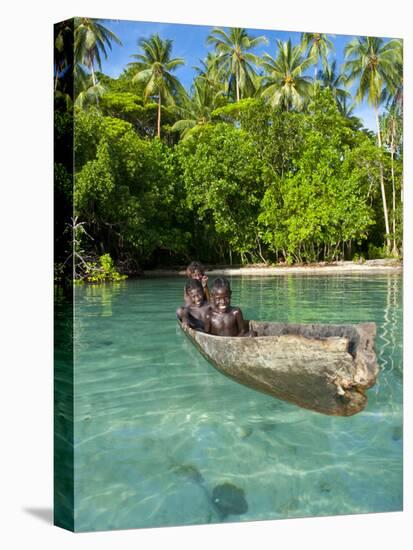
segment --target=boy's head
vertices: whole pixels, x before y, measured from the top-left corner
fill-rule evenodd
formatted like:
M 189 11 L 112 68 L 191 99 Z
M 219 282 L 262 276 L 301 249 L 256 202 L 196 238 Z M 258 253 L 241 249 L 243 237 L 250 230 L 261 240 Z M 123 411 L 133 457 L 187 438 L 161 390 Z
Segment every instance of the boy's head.
M 228 307 L 230 306 L 231 294 L 230 284 L 228 280 L 224 277 L 215 279 L 211 289 L 211 294 L 212 302 L 217 310 L 223 312 L 227 311 Z
M 204 296 L 204 290 L 200 281 L 196 279 L 189 279 L 185 286 L 185 290 L 191 301 L 192 305 L 201 306 L 204 301 L 205 297 Z
M 197 261 L 192 261 L 188 266 L 186 270 L 186 275 L 187 273 L 188 278 L 193 279 L 201 280 L 204 275 L 205 271 L 204 267 L 201 263 Z

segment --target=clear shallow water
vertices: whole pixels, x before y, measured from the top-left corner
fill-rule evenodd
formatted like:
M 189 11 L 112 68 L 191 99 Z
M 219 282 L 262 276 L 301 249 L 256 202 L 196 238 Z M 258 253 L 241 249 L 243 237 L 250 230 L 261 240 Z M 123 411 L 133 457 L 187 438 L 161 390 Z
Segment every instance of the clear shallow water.
M 302 409 L 244 387 L 223 376 L 204 360 L 176 326 L 175 309 L 182 299 L 184 279 L 180 278 L 141 279 L 114 285 L 76 287 L 75 322 L 75 406 L 74 410 L 75 482 L 75 527 L 78 531 L 224 522 L 294 517 L 392 511 L 402 509 L 402 278 L 394 274 L 370 277 L 356 275 L 315 277 L 289 276 L 265 278 L 232 278 L 233 304 L 241 306 L 246 318 L 295 322 L 351 323 L 374 320 L 379 327 L 376 345 L 380 368 L 379 383 L 368 392 L 369 402 L 366 410 L 350 418 L 330 417 Z M 220 497 L 227 506 L 224 512 L 213 503 L 217 488 L 223 485 L 230 491 Z

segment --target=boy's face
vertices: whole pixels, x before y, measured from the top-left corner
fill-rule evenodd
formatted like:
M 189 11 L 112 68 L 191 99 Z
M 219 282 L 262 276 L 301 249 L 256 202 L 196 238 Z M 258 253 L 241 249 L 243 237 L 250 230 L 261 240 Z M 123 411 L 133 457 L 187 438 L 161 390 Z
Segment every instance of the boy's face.
M 204 300 L 204 298 L 203 289 L 202 291 L 198 289 L 190 289 L 188 293 L 188 295 L 190 299 L 192 304 L 196 306 L 200 306 Z
M 230 304 L 230 292 L 225 288 L 215 289 L 212 293 L 212 301 L 215 307 L 215 309 L 221 312 L 226 312 Z
M 199 270 L 195 270 L 191 272 L 191 278 L 197 280 L 201 280 L 204 274 L 200 271 Z

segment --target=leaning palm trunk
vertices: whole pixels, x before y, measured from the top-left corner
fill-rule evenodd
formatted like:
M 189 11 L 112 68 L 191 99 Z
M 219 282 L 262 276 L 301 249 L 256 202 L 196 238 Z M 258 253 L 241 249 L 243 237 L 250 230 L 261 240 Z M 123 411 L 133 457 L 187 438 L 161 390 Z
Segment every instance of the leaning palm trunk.
M 394 255 L 398 255 L 398 250 L 396 240 L 396 196 L 395 187 L 394 164 L 394 153 L 392 149 L 391 154 L 391 166 L 392 184 L 393 214 L 392 224 L 393 234 L 393 247 L 392 252 Z
M 390 237 L 389 236 L 390 232 L 390 228 L 389 224 L 387 204 L 386 198 L 384 181 L 383 166 L 380 161 L 380 182 L 382 198 L 385 225 L 386 237 L 386 245 L 387 251 L 390 251 L 391 245 Z M 377 132 L 378 144 L 380 151 L 382 147 L 379 120 L 377 107 L 375 107 L 376 122 L 377 128 Z
M 392 221 L 393 239 L 393 245 L 392 252 L 394 255 L 398 255 L 398 250 L 396 240 L 396 197 L 395 186 L 394 163 L 394 134 L 392 129 L 390 150 L 391 154 L 391 166 L 392 188 L 392 197 L 393 217 Z
M 159 139 L 161 135 L 161 95 L 159 92 L 158 100 L 157 127 L 157 135 Z
M 93 58 L 93 57 L 90 53 L 89 56 L 89 63 L 91 71 L 92 79 L 93 86 L 96 86 L 96 78 L 94 69 Z

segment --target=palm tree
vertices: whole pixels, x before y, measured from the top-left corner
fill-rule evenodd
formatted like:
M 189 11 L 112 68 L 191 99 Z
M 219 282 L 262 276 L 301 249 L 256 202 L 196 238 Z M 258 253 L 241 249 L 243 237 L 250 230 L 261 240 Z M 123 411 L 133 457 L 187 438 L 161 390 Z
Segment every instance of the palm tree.
M 237 103 L 243 97 L 248 97 L 254 94 L 256 90 L 256 73 L 253 65 L 259 65 L 258 57 L 250 52 L 253 48 L 262 43 L 267 43 L 267 39 L 263 36 L 255 37 L 250 36 L 245 28 L 230 28 L 229 34 L 220 28 L 214 28 L 211 32 L 207 39 L 207 44 L 213 44 L 218 55 L 218 65 L 220 74 L 226 76 L 227 80 L 227 89 L 229 93 L 234 90 Z
M 283 43 L 279 40 L 277 40 L 278 53 L 275 59 L 265 52 L 261 64 L 267 74 L 264 75 L 261 96 L 270 103 L 272 107 L 281 106 L 287 110 L 295 109 L 300 111 L 311 94 L 311 78 L 302 74 L 312 63 L 312 58 L 305 58 L 299 45 L 292 47 L 290 38 L 288 41 Z
M 74 104 L 81 109 L 84 109 L 91 105 L 96 104 L 103 95 L 105 91 L 105 87 L 100 83 L 93 84 L 92 77 L 85 72 L 81 67 L 77 67 L 74 73 L 74 87 L 76 91 Z
M 328 40 L 327 34 L 315 33 L 301 33 L 301 43 L 303 50 L 307 49 L 307 57 L 311 57 L 315 66 L 314 73 L 314 82 L 317 82 L 317 75 L 320 60 L 324 69 L 327 69 L 327 59 L 329 51 L 334 48 L 333 44 L 329 38 Z
M 75 20 L 74 40 L 75 38 L 75 61 L 88 67 L 92 75 L 92 85 L 96 86 L 97 83 L 95 75 L 95 62 L 101 71 L 101 52 L 107 59 L 107 48 L 112 49 L 112 41 L 122 46 L 121 40 L 116 35 L 101 24 L 99 19 L 81 18 L 77 17 Z
M 143 82 L 145 86 L 144 91 L 144 99 L 146 100 L 150 97 L 157 96 L 158 105 L 157 122 L 157 135 L 160 139 L 161 131 L 161 107 L 163 102 L 174 105 L 178 96 L 185 97 L 186 93 L 180 82 L 170 73 L 179 66 L 184 64 L 184 60 L 180 58 L 171 59 L 172 46 L 173 41 L 169 39 L 163 40 L 156 34 L 147 39 L 142 38 L 137 42 L 144 53 L 131 55 L 138 61 L 128 64 L 138 70 L 132 80 L 135 82 Z
M 192 129 L 207 124 L 211 119 L 211 113 L 218 105 L 219 98 L 223 97 L 223 91 L 216 92 L 207 79 L 200 75 L 195 78 L 192 91 L 191 97 L 187 99 L 184 106 L 178 109 L 178 113 L 181 118 L 172 126 L 172 130 L 179 131 L 183 140 L 190 136 Z
M 336 67 L 336 61 L 334 60 L 330 65 L 326 65 L 323 70 L 318 71 L 317 79 L 320 81 L 322 87 L 330 89 L 341 113 L 345 116 L 350 116 L 352 109 L 348 108 L 347 102 L 351 97 L 350 92 L 340 85 L 344 85 L 344 78 L 342 74 L 338 74 Z
M 73 67 L 73 28 L 70 21 L 63 21 L 55 25 L 54 30 L 54 67 L 55 81 L 54 90 L 57 91 L 59 80 L 66 71 Z
M 388 109 L 393 109 L 395 114 L 397 113 L 401 118 L 403 111 L 403 50 L 402 41 L 398 38 L 393 41 L 395 48 L 395 69 L 397 76 L 396 80 L 388 84 L 388 95 L 389 95 L 386 107 Z
M 197 78 L 201 78 L 205 80 L 210 89 L 216 93 L 225 92 L 225 84 L 222 77 L 221 72 L 219 68 L 219 54 L 216 52 L 208 52 L 207 57 L 200 61 L 201 65 L 200 67 L 193 67 L 197 74 Z
M 380 117 L 380 129 L 385 147 L 390 151 L 391 159 L 392 196 L 392 224 L 393 240 L 392 253 L 397 256 L 398 252 L 396 238 L 396 194 L 395 185 L 394 162 L 395 155 L 399 152 L 402 141 L 402 117 L 397 104 L 391 106 L 386 113 Z
M 377 130 L 377 140 L 379 148 L 383 147 L 382 143 L 379 119 L 379 107 L 390 93 L 396 89 L 401 79 L 400 69 L 401 63 L 400 57 L 401 53 L 400 41 L 392 40 L 385 42 L 383 38 L 371 37 L 357 37 L 349 42 L 345 48 L 344 72 L 346 76 L 346 83 L 350 84 L 357 80 L 358 84 L 355 95 L 355 103 L 360 103 L 366 98 L 368 103 L 374 108 Z M 389 251 L 391 244 L 389 236 L 390 230 L 382 165 L 380 171 L 380 180 L 386 235 L 386 244 Z

